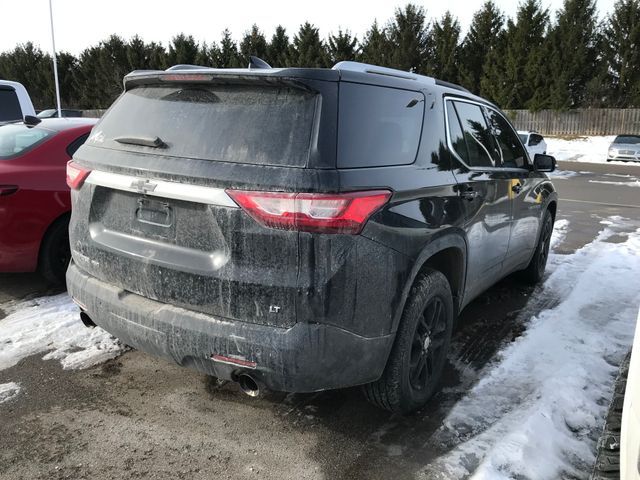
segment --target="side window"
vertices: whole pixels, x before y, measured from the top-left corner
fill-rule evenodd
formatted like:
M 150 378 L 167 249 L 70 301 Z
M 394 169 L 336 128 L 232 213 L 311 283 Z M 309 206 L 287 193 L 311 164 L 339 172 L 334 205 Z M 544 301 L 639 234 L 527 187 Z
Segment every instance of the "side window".
M 532 146 L 536 146 L 540 144 L 542 142 L 543 138 L 543 137 L 537 134 L 533 134 L 530 136 L 529 145 Z
M 492 136 L 481 107 L 470 103 L 454 101 L 453 103 L 458 114 L 468 152 L 468 165 L 472 167 L 494 167 L 496 164 L 496 159 L 491 152 L 494 151 L 494 146 Z
M 494 134 L 501 152 L 502 158 L 502 164 L 504 167 L 519 168 L 525 168 L 527 165 L 526 153 L 518 137 L 506 119 L 496 111 L 491 109 L 487 109 L 488 114 Z M 532 140 L 535 135 L 531 135 Z
M 463 132 L 454 106 L 452 102 L 448 101 L 446 102 L 447 110 L 448 127 L 452 146 L 455 151 L 466 164 L 469 164 L 469 156 Z
M 354 168 L 412 164 L 415 160 L 418 152 L 424 116 L 424 94 L 417 92 L 377 86 L 341 82 L 339 96 L 338 168 Z
M 73 141 L 69 144 L 66 150 L 69 157 L 73 157 L 73 156 L 78 149 L 78 148 L 84 144 L 87 139 L 89 135 L 89 133 L 87 133 L 82 135 Z
M 22 119 L 22 111 L 16 93 L 13 88 L 0 88 L 0 121 L 10 121 Z

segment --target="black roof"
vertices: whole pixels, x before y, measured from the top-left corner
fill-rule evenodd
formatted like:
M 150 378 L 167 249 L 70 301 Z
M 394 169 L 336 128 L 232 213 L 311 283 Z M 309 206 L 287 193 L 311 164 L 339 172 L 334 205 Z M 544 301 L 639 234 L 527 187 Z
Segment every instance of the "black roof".
M 125 90 L 138 83 L 146 83 L 167 76 L 174 76 L 183 75 L 187 78 L 197 75 L 210 75 L 217 80 L 223 79 L 236 80 L 254 80 L 262 79 L 266 81 L 277 78 L 285 80 L 304 79 L 326 81 L 347 81 L 398 88 L 413 89 L 438 89 L 445 93 L 460 96 L 491 105 L 488 101 L 471 93 L 461 86 L 414 73 L 362 63 L 349 61 L 338 62 L 332 69 L 324 68 L 248 68 L 222 69 L 193 65 L 177 65 L 166 70 L 140 70 L 134 71 L 125 76 L 124 81 Z

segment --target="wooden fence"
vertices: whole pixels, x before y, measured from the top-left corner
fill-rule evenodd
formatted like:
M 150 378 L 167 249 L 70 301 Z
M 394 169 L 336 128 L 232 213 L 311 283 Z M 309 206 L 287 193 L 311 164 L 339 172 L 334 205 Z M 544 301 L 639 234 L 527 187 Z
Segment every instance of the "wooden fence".
M 602 135 L 633 134 L 640 135 L 640 109 L 578 109 L 562 112 L 547 110 L 532 112 L 525 110 L 512 110 L 506 112 L 519 130 L 534 130 L 544 135 Z

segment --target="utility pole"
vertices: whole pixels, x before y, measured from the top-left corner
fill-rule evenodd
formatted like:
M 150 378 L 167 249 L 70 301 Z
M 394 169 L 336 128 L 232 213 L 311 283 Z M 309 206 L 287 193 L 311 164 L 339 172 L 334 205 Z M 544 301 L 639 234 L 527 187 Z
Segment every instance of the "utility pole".
M 57 58 L 55 44 L 54 26 L 53 17 L 52 0 L 49 0 L 50 13 L 51 33 L 52 40 L 53 58 L 53 65 L 55 85 L 58 117 L 60 118 L 62 117 L 61 112 L 60 95 L 58 75 L 57 62 Z

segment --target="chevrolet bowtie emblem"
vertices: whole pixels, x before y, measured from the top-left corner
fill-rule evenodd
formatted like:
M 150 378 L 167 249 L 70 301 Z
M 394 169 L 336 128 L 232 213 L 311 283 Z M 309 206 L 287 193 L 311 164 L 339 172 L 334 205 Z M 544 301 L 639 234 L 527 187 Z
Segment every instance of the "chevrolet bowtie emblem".
M 141 193 L 153 192 L 158 185 L 147 180 L 140 179 L 131 183 L 131 187 Z

